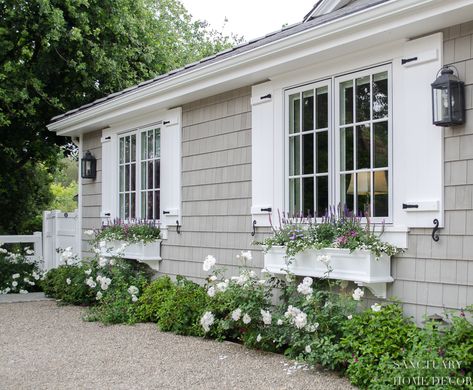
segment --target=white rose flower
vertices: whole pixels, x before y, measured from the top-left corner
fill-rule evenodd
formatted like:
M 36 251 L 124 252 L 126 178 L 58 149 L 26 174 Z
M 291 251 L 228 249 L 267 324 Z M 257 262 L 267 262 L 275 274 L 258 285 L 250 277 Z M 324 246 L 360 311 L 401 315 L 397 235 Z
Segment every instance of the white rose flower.
M 100 257 L 99 260 L 98 265 L 101 267 L 105 267 L 108 263 L 108 262 L 107 258 L 103 257 Z
M 214 287 L 212 286 L 208 288 L 207 293 L 210 297 L 214 297 L 216 292 Z
M 20 289 L 19 293 L 20 291 L 20 294 L 28 294 L 28 291 L 23 289 Z
M 96 300 L 101 300 L 103 296 L 102 292 L 98 291 L 96 295 Z
M 20 274 L 18 273 L 16 273 L 12 275 L 12 279 L 16 279 L 20 277 Z
M 303 282 L 297 286 L 297 291 L 303 295 L 310 295 L 313 293 L 313 289 L 308 285 Z
M 71 280 L 72 279 L 68 278 L 67 277 L 66 282 L 69 286 L 71 284 Z
M 210 328 L 213 324 L 215 319 L 213 314 L 209 311 L 208 311 L 204 313 L 204 314 L 201 318 L 200 323 L 203 328 L 205 333 L 207 333 L 210 329 Z
M 277 321 L 277 325 L 281 326 L 282 324 L 283 326 L 283 320 L 282 319 L 278 319 Z
M 111 258 L 109 262 L 110 265 L 113 266 L 116 264 L 116 260 L 113 258 Z
M 217 284 L 216 287 L 218 291 L 223 292 L 228 288 L 228 283 L 224 282 L 221 282 Z
M 14 281 L 13 280 L 12 285 L 13 287 L 17 287 L 18 286 L 18 282 Z
M 93 270 L 89 269 L 85 271 L 84 271 L 86 275 L 90 275 L 92 271 Z
M 317 260 L 321 262 L 327 266 L 328 267 L 330 266 L 331 260 L 331 256 L 329 255 L 319 255 L 317 258 Z
M 251 321 L 252 320 L 250 316 L 246 313 L 245 313 L 243 317 L 243 323 L 245 324 L 249 324 Z
M 350 320 L 354 317 L 352 315 L 348 315 L 347 318 L 349 320 Z
M 364 291 L 360 288 L 356 288 L 353 293 L 352 296 L 354 300 L 359 301 L 364 295 Z
M 259 333 L 256 339 L 256 340 L 259 344 L 260 341 L 261 343 L 262 337 Z
M 127 289 L 129 290 L 127 290 L 130 295 L 136 295 L 139 293 L 139 289 L 136 286 L 132 285 Z
M 311 351 L 311 346 L 309 345 L 308 344 L 305 348 L 305 352 L 309 354 L 310 354 L 312 350 Z
M 266 325 L 271 325 L 272 320 L 272 316 L 270 312 L 262 309 L 261 308 L 260 312 L 262 316 L 263 323 Z
M 203 270 L 207 272 L 211 270 L 212 268 L 216 263 L 216 260 L 214 256 L 208 255 L 205 259 L 203 265 Z
M 382 306 L 380 304 L 376 303 L 372 305 L 371 308 L 373 312 L 379 312 L 381 310 Z
M 217 276 L 213 275 L 209 277 L 209 279 L 212 283 L 213 282 L 217 280 Z
M 307 325 L 306 330 L 307 328 L 307 331 L 311 333 L 315 332 L 318 328 L 319 327 L 319 323 L 315 322 L 317 323 Z
M 39 275 L 35 272 L 33 272 L 32 275 L 35 280 L 39 280 L 40 279 L 40 275 Z
M 34 250 L 30 249 L 27 249 L 26 252 L 27 255 L 34 255 Z
M 310 287 L 313 283 L 313 279 L 310 277 L 305 277 L 302 282 L 303 284 L 308 286 Z
M 136 295 L 132 295 L 132 302 L 134 302 L 138 301 L 138 297 Z
M 234 321 L 238 321 L 240 319 L 242 312 L 240 308 L 236 308 L 238 309 L 233 310 L 231 314 L 231 316 Z
M 307 314 L 303 312 L 301 312 L 295 316 L 293 320 L 294 325 L 299 329 L 300 329 L 304 328 L 307 324 Z

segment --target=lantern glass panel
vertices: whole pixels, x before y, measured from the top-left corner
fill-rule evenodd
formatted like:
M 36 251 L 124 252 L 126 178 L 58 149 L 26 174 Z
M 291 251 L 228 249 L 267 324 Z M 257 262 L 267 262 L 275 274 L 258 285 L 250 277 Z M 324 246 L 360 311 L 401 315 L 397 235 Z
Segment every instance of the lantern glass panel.
M 433 90 L 434 96 L 434 122 L 444 122 L 449 120 L 449 107 L 448 90 L 447 86 L 443 87 L 437 87 Z

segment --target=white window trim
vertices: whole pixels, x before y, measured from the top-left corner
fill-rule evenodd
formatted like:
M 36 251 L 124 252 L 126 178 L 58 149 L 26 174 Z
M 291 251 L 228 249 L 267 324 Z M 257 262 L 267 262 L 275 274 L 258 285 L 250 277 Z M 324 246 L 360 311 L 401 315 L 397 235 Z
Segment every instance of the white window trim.
M 328 192 L 329 206 L 331 206 L 334 193 L 333 190 L 333 151 L 331 146 L 333 141 L 333 130 L 332 132 L 333 117 L 331 108 L 333 91 L 333 82 L 332 78 L 327 78 L 294 88 L 288 88 L 284 90 L 284 150 L 285 160 L 284 179 L 285 191 L 284 202 L 285 206 L 284 210 L 290 210 L 289 197 L 289 158 L 290 154 L 289 149 L 289 140 L 290 136 L 289 129 L 289 96 L 296 93 L 302 92 L 308 89 L 314 89 L 325 86 L 328 86 L 328 103 L 329 107 L 328 124 L 328 163 Z M 318 131 L 317 129 L 312 131 L 304 132 L 302 130 L 302 120 L 300 124 L 301 128 L 298 134 L 301 138 L 301 150 L 302 148 L 302 134 L 310 134 Z M 317 174 L 310 174 L 306 175 L 302 174 L 303 168 L 301 163 L 299 175 L 293 175 L 298 177 L 311 176 L 317 177 Z M 301 116 L 302 114 L 302 100 L 301 102 Z M 301 205 L 302 203 L 302 190 L 301 192 Z M 314 203 L 315 201 L 315 190 L 314 192 Z M 314 160 L 314 169 L 316 164 Z
M 120 139 L 132 135 L 136 135 L 136 149 L 135 162 L 136 166 L 135 177 L 135 190 L 136 198 L 135 211 L 136 217 L 131 219 L 149 221 L 157 224 L 161 224 L 161 218 L 155 219 L 141 218 L 142 205 L 141 198 L 142 191 L 151 191 L 148 189 L 144 190 L 142 189 L 141 174 L 141 164 L 145 161 L 152 161 L 149 159 L 142 160 L 141 155 L 141 138 L 142 134 L 150 130 L 160 129 L 164 126 L 162 120 L 153 124 L 130 130 L 117 133 L 117 137 L 118 141 L 116 146 L 119 148 Z M 117 169 L 116 174 L 118 178 L 116 188 L 115 188 L 117 195 L 116 215 L 120 216 L 120 205 L 119 200 L 120 190 L 119 186 L 120 180 L 120 163 L 119 161 L 120 153 L 118 148 L 117 154 L 118 158 L 116 162 Z M 161 182 L 160 186 L 159 190 L 161 190 Z M 161 160 L 161 155 L 158 159 Z M 155 161 L 155 158 L 151 159 Z M 160 176 L 161 178 L 161 171 Z
M 266 111 L 257 110 L 254 104 L 252 114 L 252 144 L 254 150 L 252 154 L 252 173 L 254 182 L 258 183 L 257 178 L 265 177 L 264 187 L 254 184 L 252 199 L 252 220 L 258 221 L 256 226 L 269 226 L 268 214 L 259 213 L 260 205 L 271 208 L 270 216 L 274 226 L 278 226 L 278 211 L 286 210 L 286 172 L 287 168 L 285 91 L 326 79 L 331 76 L 337 77 L 392 63 L 391 81 L 391 134 L 393 138 L 391 144 L 392 171 L 390 178 L 393 195 L 391 208 L 393 219 L 384 226 L 385 240 L 403 248 L 407 248 L 408 234 L 410 228 L 433 228 L 433 218 L 439 219 L 440 226 L 444 226 L 443 190 L 443 143 L 442 130 L 432 125 L 428 114 L 430 102 L 426 97 L 430 92 L 430 78 L 434 79 L 436 71 L 441 67 L 443 38 L 441 32 L 408 41 L 404 40 L 385 42 L 359 52 L 351 47 L 326 60 L 317 61 L 317 56 L 304 67 L 291 70 L 271 77 L 269 81 L 252 87 L 252 102 L 259 101 L 260 97 L 271 92 L 271 109 Z M 420 165 L 430 167 L 426 175 L 417 173 L 417 169 L 412 170 L 409 162 L 402 158 L 407 149 L 411 155 L 417 151 L 418 142 L 422 142 L 420 150 L 426 161 L 422 161 Z M 423 181 L 429 180 L 426 186 L 403 187 L 405 170 L 412 181 L 412 176 L 420 174 Z M 420 120 L 418 107 L 412 110 L 414 99 L 422 99 L 422 120 Z M 419 204 L 419 209 L 402 210 L 402 204 L 414 202 Z M 418 61 L 412 61 L 403 65 L 401 59 L 418 57 Z M 423 85 L 412 85 L 417 79 L 418 73 Z M 273 144 L 273 148 L 268 152 L 268 141 Z M 261 134 L 266 136 L 261 145 Z M 405 77 L 409 78 L 410 83 L 405 83 Z M 421 133 L 424 141 L 418 141 Z M 406 95 L 410 103 L 406 105 Z M 435 203 L 436 208 L 428 206 Z
M 340 105 L 339 84 L 344 81 L 385 71 L 388 71 L 388 139 L 389 143 L 388 164 L 388 178 L 389 198 L 388 203 L 389 213 L 387 217 L 371 217 L 370 222 L 377 224 L 383 223 L 392 224 L 393 220 L 393 212 L 392 157 L 392 84 L 392 77 L 391 64 L 383 64 L 352 72 L 334 76 L 293 88 L 286 88 L 284 91 L 284 146 L 285 154 L 284 183 L 285 187 L 284 194 L 284 198 L 285 210 L 289 210 L 289 141 L 289 96 L 296 93 L 323 86 L 328 86 L 329 117 L 328 130 L 328 163 L 329 207 L 333 206 L 337 207 L 340 203 L 340 158 L 339 115 Z M 375 171 L 378 169 L 368 168 L 367 172 Z M 303 177 L 301 165 L 301 174 L 296 176 Z M 356 126 L 357 122 L 353 122 L 352 126 Z M 301 130 L 299 134 L 305 134 Z M 374 157 L 371 152 L 371 159 Z M 355 170 L 358 172 L 363 170 Z
M 182 109 L 179 107 L 172 109 L 159 111 L 154 113 L 119 121 L 102 130 L 102 143 L 104 152 L 106 143 L 107 155 L 102 158 L 104 172 L 102 186 L 102 205 L 101 218 L 105 220 L 117 218 L 119 214 L 119 199 L 118 195 L 119 185 L 119 136 L 134 132 L 155 128 L 157 124 L 161 123 L 161 145 L 160 204 L 160 216 L 159 220 L 163 239 L 167 238 L 167 227 L 176 225 L 176 221 L 181 221 L 181 157 Z M 165 142 L 168 147 L 166 151 L 162 149 Z M 163 215 L 164 210 L 169 210 L 169 214 Z M 139 193 L 139 187 L 136 192 Z
M 334 205 L 340 204 L 340 137 L 339 133 L 340 121 L 340 106 L 339 85 L 344 81 L 358 78 L 364 76 L 387 71 L 388 75 L 388 141 L 389 145 L 388 154 L 388 192 L 389 196 L 388 203 L 388 217 L 370 217 L 370 221 L 377 224 L 382 223 L 393 224 L 393 205 L 394 193 L 392 172 L 393 170 L 393 138 L 392 134 L 393 130 L 393 113 L 392 106 L 393 102 L 392 85 L 392 63 L 368 68 L 367 69 L 347 74 L 343 76 L 333 76 L 333 83 L 335 91 L 334 98 L 332 103 L 334 108 L 332 112 L 334 125 L 332 129 L 334 133 L 333 151 L 334 171 Z M 356 170 L 352 172 L 361 172 L 359 171 L 373 172 L 378 169 L 372 168 L 373 164 L 373 149 L 370 154 L 371 164 L 369 169 Z M 371 127 L 371 139 L 370 148 L 373 141 L 373 130 Z M 354 118 L 352 126 L 357 126 Z M 371 100 L 370 109 L 372 109 L 372 95 Z M 354 149 L 354 159 L 357 153 Z M 370 120 L 369 123 L 374 123 L 374 120 Z M 371 183 L 371 188 L 373 191 L 373 183 Z M 385 121 L 384 117 L 381 121 Z M 380 170 L 385 171 L 385 169 Z

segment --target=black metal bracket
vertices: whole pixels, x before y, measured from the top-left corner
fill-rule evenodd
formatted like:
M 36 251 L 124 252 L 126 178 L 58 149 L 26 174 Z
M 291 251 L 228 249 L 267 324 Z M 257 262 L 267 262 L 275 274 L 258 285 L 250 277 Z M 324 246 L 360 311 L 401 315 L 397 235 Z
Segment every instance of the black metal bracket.
M 415 204 L 407 204 L 403 203 L 402 208 L 404 209 L 419 208 L 419 205 Z
M 253 230 L 251 234 L 251 236 L 253 236 L 254 237 L 256 233 L 256 226 L 257 222 L 255 219 L 252 224 Z
M 177 234 L 181 234 L 181 225 L 179 224 L 179 220 L 176 220 L 176 232 Z
M 68 212 L 65 212 L 64 215 L 65 218 L 68 218 L 69 215 Z
M 270 94 L 265 95 L 260 97 L 261 100 L 265 99 L 269 99 L 273 96 Z
M 432 233 L 432 237 L 433 241 L 438 242 L 439 240 L 439 234 L 437 233 L 439 229 L 439 223 L 438 219 L 434 219 L 433 222 L 435 226 L 434 227 Z
M 163 125 L 166 125 L 170 123 L 170 121 L 163 121 Z
M 170 211 L 165 211 L 167 210 L 163 211 L 163 215 L 170 214 Z
M 401 64 L 403 65 L 410 62 L 418 60 L 418 57 L 414 57 L 410 58 L 404 59 L 401 60 Z
M 272 210 L 272 208 L 270 207 L 266 208 L 261 208 L 261 212 L 271 212 Z

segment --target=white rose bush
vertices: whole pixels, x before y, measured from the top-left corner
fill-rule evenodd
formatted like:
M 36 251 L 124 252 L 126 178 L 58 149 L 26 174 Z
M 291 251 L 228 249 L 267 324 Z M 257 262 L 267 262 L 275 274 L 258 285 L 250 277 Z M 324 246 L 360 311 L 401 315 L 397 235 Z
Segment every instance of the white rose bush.
M 210 254 L 201 260 L 203 283 L 180 277 L 161 276 L 152 281 L 132 263 L 123 259 L 104 256 L 107 250 L 106 245 L 98 242 L 95 257 L 82 263 L 71 262 L 49 272 L 44 281 L 50 295 L 63 302 L 90 306 L 90 310 L 84 319 L 108 324 L 119 323 L 155 322 L 158 329 L 184 335 L 235 341 L 249 347 L 279 353 L 310 365 L 317 364 L 344 372 L 354 385 L 367 389 L 370 383 L 385 384 L 392 372 L 392 361 L 402 362 L 404 358 L 413 359 L 421 352 L 434 359 L 446 353 L 444 344 L 425 347 L 420 342 L 440 342 L 442 336 L 431 337 L 432 327 L 420 339 L 416 325 L 403 317 L 400 305 L 386 302 L 372 303 L 367 288 L 329 279 L 332 265 L 329 255 L 316 259 L 327 266 L 327 273 L 325 278 L 299 277 L 292 274 L 277 276 L 266 273 L 260 275 L 256 258 L 249 250 L 236 255 L 241 267 L 227 270 L 218 265 L 224 260 Z M 464 314 L 451 322 L 461 329 L 449 335 L 450 348 L 467 351 L 473 338 L 473 327 Z M 38 274 L 27 276 L 15 271 L 8 275 L 9 289 L 15 288 L 17 293 L 27 293 L 23 285 L 37 281 Z M 71 254 L 68 260 L 75 257 Z
M 9 250 L 0 243 L 0 294 L 26 293 L 40 291 L 40 281 L 43 276 L 40 267 L 42 260 L 39 256 L 34 256 L 34 251 L 28 247 L 16 250 Z

